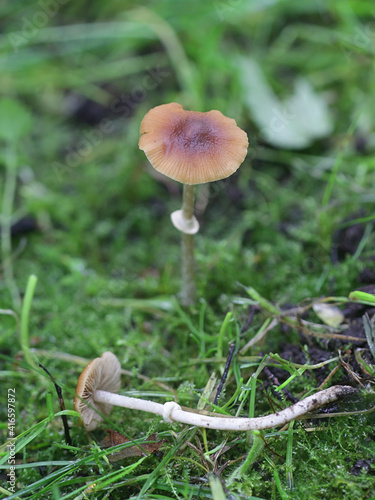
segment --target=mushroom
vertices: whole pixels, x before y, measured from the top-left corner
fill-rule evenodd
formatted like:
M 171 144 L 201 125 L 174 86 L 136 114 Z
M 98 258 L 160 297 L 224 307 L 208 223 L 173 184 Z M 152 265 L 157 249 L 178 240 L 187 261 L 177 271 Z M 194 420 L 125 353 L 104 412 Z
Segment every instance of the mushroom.
M 101 357 L 93 360 L 85 367 L 78 380 L 74 402 L 74 407 L 80 414 L 86 430 L 94 430 L 103 419 L 99 412 L 105 415 L 109 415 L 113 409 L 113 404 L 103 401 L 99 401 L 97 397 L 97 391 L 104 391 L 110 394 L 119 392 L 121 382 L 121 366 L 117 357 L 112 353 L 108 351 L 103 353 Z
M 335 401 L 341 396 L 349 395 L 356 390 L 349 386 L 334 386 L 316 393 L 281 411 L 262 417 L 248 418 L 206 415 L 191 409 L 184 409 L 175 402 L 157 403 L 151 401 L 119 395 L 115 392 L 119 391 L 120 384 L 121 366 L 116 356 L 110 352 L 104 352 L 101 357 L 90 362 L 83 371 L 79 378 L 74 401 L 74 409 L 80 413 L 85 427 L 88 431 L 93 431 L 103 419 L 98 411 L 105 415 L 109 415 L 114 405 L 161 415 L 167 423 L 178 422 L 199 427 L 221 430 L 246 431 L 251 430 L 262 430 L 283 425 L 325 404 Z
M 105 351 L 100 358 L 96 358 L 87 365 L 79 377 L 76 389 L 76 395 L 74 399 L 74 407 L 80 414 L 85 427 L 88 431 L 94 430 L 103 419 L 100 413 L 106 416 L 110 414 L 114 405 L 163 415 L 163 405 L 149 401 L 118 395 L 121 383 L 121 368 L 119 360 L 112 352 Z
M 237 126 L 235 120 L 224 116 L 220 111 L 214 110 L 204 113 L 184 110 L 182 105 L 175 102 L 155 107 L 146 114 L 141 123 L 140 132 L 139 148 L 144 151 L 151 164 L 156 170 L 177 181 L 183 183 L 183 194 L 182 209 L 171 213 L 172 224 L 182 233 L 182 287 L 181 300 L 184 305 L 190 305 L 194 303 L 196 292 L 196 288 L 194 276 L 194 236 L 199 230 L 199 224 L 194 215 L 194 185 L 215 181 L 228 177 L 236 171 L 245 159 L 247 153 L 248 141 L 247 134 Z

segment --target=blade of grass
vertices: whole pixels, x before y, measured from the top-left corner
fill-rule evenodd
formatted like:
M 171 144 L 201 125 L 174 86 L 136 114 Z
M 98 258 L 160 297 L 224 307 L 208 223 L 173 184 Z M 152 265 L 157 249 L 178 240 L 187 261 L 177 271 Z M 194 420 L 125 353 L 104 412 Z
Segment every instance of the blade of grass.
M 363 316 L 363 321 L 366 338 L 372 355 L 375 360 L 375 333 L 374 328 L 367 313 Z
M 252 464 L 256 461 L 263 449 L 265 444 L 262 435 L 260 431 L 254 430 L 256 431 L 251 431 L 252 439 L 252 445 L 250 450 L 245 460 L 239 467 L 235 469 L 231 475 L 228 480 L 228 485 L 230 485 L 234 482 L 240 480 Z
M 294 422 L 296 421 L 293 421 L 289 423 L 287 443 L 286 456 L 285 466 L 286 468 L 286 477 L 289 485 L 289 489 L 292 490 L 294 486 L 293 481 L 293 436 L 294 436 L 293 432 Z
M 209 474 L 209 482 L 212 494 L 214 500 L 226 500 L 226 496 L 225 494 L 220 480 L 219 477 L 214 474 Z
M 30 311 L 35 290 L 37 282 L 37 277 L 34 275 L 30 275 L 27 283 L 26 290 L 22 306 L 21 314 L 20 335 L 20 341 L 21 349 L 23 352 L 25 360 L 31 367 L 35 368 L 36 364 L 30 350 L 29 331 L 29 321 Z
M 156 480 L 163 470 L 171 460 L 177 451 L 185 442 L 190 440 L 191 436 L 195 434 L 195 429 L 188 429 L 188 430 L 181 432 L 177 441 L 173 447 L 169 451 L 150 475 L 143 486 L 137 498 L 140 500 L 144 499 L 144 495 Z
M 217 357 L 220 357 L 219 358 L 223 356 L 223 346 L 224 336 L 228 328 L 229 323 L 232 317 L 232 312 L 228 312 L 222 324 L 219 334 L 217 345 Z
M 323 209 L 320 215 L 320 225 L 323 238 L 327 235 L 328 230 L 331 219 L 327 212 L 327 208 L 331 198 L 332 193 L 346 150 L 342 148 L 337 157 L 332 169 L 327 183 L 324 191 L 321 204 Z M 350 125 L 347 132 L 347 136 L 351 137 L 353 134 L 356 127 L 361 116 L 361 112 L 359 112 Z

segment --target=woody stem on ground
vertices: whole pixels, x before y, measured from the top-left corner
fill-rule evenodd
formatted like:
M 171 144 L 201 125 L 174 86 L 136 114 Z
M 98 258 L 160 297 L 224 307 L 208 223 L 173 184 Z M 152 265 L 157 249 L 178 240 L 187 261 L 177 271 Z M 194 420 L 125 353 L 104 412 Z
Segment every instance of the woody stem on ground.
M 196 295 L 195 270 L 194 247 L 194 234 L 187 234 L 182 231 L 182 280 L 181 301 L 183 305 L 188 306 L 192 305 L 195 301 Z M 194 191 L 195 185 L 183 184 L 183 192 L 182 215 L 186 221 L 192 221 L 194 214 Z

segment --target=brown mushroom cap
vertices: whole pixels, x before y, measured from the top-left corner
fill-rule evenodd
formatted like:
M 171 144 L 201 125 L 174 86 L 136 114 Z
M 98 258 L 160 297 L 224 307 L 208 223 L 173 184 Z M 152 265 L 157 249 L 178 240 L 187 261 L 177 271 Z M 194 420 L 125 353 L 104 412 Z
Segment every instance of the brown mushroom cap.
M 113 406 L 106 403 L 99 403 L 94 401 L 93 395 L 96 390 L 101 390 L 117 394 L 120 388 L 121 368 L 118 358 L 112 353 L 107 351 L 103 353 L 101 357 L 93 360 L 85 367 L 78 380 L 74 402 L 74 407 L 80 414 L 86 429 L 90 431 L 96 428 L 103 419 L 95 409 L 106 415 L 110 414 Z
M 184 110 L 182 105 L 175 103 L 171 103 L 154 107 L 143 118 L 140 129 L 141 136 L 139 142 L 139 148 L 144 151 L 148 159 L 156 170 L 173 179 L 186 184 L 199 184 L 214 181 L 228 177 L 236 171 L 244 160 L 247 154 L 248 142 L 247 134 L 237 126 L 235 120 L 224 116 L 221 112 L 214 110 L 204 113 Z

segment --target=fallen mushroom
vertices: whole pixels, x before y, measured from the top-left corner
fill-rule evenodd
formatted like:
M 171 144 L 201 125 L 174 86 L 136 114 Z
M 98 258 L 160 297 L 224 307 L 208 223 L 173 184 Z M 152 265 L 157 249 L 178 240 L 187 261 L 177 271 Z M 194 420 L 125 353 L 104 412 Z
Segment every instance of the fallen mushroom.
M 182 408 L 176 402 L 167 402 L 162 404 L 140 399 L 119 395 L 112 391 L 118 391 L 120 384 L 120 376 L 121 366 L 116 356 L 110 352 L 104 352 L 100 358 L 96 358 L 88 364 L 79 377 L 74 402 L 74 409 L 80 413 L 85 427 L 88 431 L 94 430 L 103 419 L 99 412 L 108 416 L 114 405 L 161 415 L 167 423 L 178 422 L 199 427 L 221 430 L 243 431 L 254 430 L 262 430 L 283 425 L 325 404 L 333 402 L 342 396 L 352 394 L 356 390 L 349 386 L 334 386 L 316 393 L 281 411 L 262 417 L 249 418 L 220 416 L 210 416 L 201 414 L 192 410 L 188 411 Z
M 171 213 L 172 224 L 182 233 L 182 283 L 181 302 L 185 305 L 193 305 L 196 294 L 196 287 L 194 275 L 194 236 L 199 230 L 199 224 L 194 215 L 194 185 L 220 180 L 228 177 L 236 171 L 245 159 L 249 142 L 246 133 L 237 126 L 235 120 L 228 118 L 218 111 L 214 110 L 204 113 L 184 110 L 182 105 L 175 102 L 155 107 L 146 114 L 141 123 L 139 146 L 145 153 L 152 166 L 161 173 L 183 184 L 183 194 L 182 209 Z

